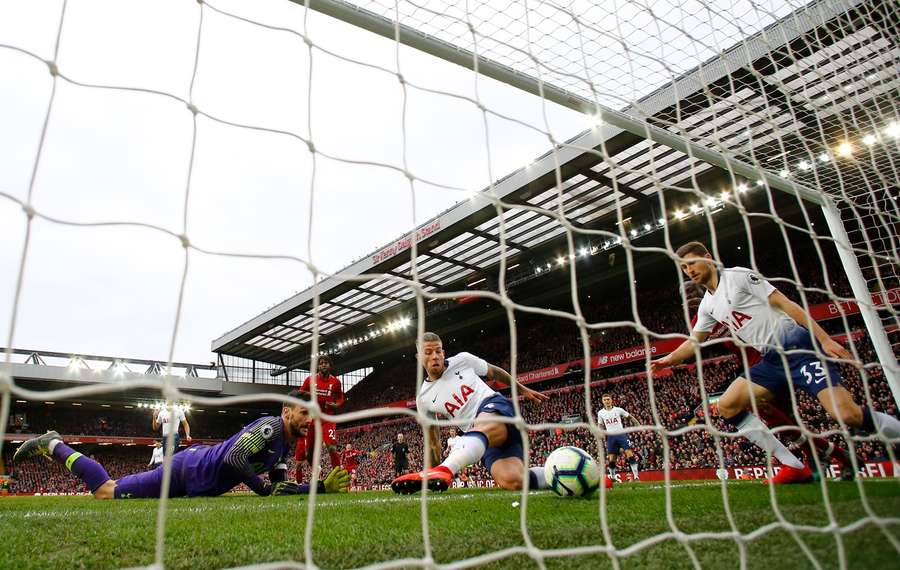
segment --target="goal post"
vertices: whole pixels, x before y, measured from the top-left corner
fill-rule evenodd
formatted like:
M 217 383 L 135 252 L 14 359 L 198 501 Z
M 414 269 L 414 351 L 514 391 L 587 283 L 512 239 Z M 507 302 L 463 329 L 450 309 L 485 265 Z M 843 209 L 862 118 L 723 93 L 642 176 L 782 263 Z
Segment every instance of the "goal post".
M 866 326 L 868 332 L 895 401 L 900 405 L 900 370 L 897 359 L 882 322 L 871 299 L 872 294 L 867 285 L 859 264 L 857 257 L 854 253 L 838 209 L 832 200 L 827 200 L 821 205 L 830 233 L 835 241 L 837 250 Z

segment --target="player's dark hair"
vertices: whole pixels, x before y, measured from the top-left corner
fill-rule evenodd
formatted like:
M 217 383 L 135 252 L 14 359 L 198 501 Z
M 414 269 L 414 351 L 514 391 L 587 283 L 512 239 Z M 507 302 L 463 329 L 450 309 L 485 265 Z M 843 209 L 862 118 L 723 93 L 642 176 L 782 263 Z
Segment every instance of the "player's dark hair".
M 321 355 L 320 357 L 319 355 L 317 362 L 320 363 L 324 361 L 324 362 L 328 362 L 329 364 L 333 364 L 333 362 L 330 356 L 328 355 Z
M 698 241 L 691 241 L 679 247 L 676 251 L 677 257 L 684 258 L 691 254 L 701 256 L 709 254 L 707 247 L 702 243 Z
M 429 342 L 442 342 L 440 336 L 435 333 L 431 332 L 424 332 L 421 341 L 422 343 Z

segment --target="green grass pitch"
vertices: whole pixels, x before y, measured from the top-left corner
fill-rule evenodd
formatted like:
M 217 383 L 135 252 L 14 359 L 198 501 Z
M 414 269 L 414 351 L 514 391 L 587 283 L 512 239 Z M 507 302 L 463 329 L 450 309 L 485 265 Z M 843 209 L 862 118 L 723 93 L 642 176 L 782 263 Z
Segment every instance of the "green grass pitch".
M 86 497 L 13 497 L 0 500 L 0 568 L 113 568 L 146 565 L 153 562 L 157 500 L 99 501 Z M 280 560 L 303 560 L 303 536 L 308 504 L 306 498 L 282 497 L 227 496 L 215 498 L 176 499 L 170 502 L 166 534 L 166 568 L 217 568 Z M 397 496 L 387 491 L 319 497 L 314 530 L 314 561 L 320 568 L 345 568 L 423 555 L 419 496 Z M 448 563 L 525 544 L 520 528 L 519 494 L 513 492 L 458 489 L 430 499 L 429 510 L 432 546 L 436 563 Z M 528 531 L 536 547 L 548 549 L 604 544 L 597 499 L 560 499 L 547 492 L 534 492 L 528 499 Z M 618 484 L 608 495 L 608 515 L 613 543 L 619 550 L 672 529 L 667 522 L 664 487 L 660 484 Z M 680 530 L 687 533 L 729 531 L 719 483 L 676 484 L 672 489 L 672 517 Z M 843 535 L 841 541 L 850 568 L 897 568 L 898 555 L 883 533 L 887 532 L 900 541 L 900 523 L 883 530 L 868 523 Z M 813 567 L 792 535 L 777 528 L 746 544 L 749 568 L 798 570 Z M 758 482 L 729 482 L 730 505 L 740 531 L 747 533 L 776 521 L 767 488 Z M 819 484 L 777 488 L 777 499 L 783 515 L 791 523 L 821 527 L 830 524 Z M 620 559 L 622 568 L 693 568 L 686 546 L 671 538 Z M 842 527 L 867 516 L 855 483 L 828 483 L 827 490 L 835 521 Z M 691 543 L 691 549 L 702 566 L 717 569 L 738 568 L 739 548 L 735 541 L 709 538 Z M 900 517 L 900 485 L 896 480 L 868 481 L 864 489 L 875 513 L 885 517 Z M 838 542 L 833 534 L 802 532 L 798 536 L 823 568 L 838 568 Z M 612 563 L 603 553 L 545 560 L 548 568 L 612 568 Z M 537 568 L 536 563 L 521 553 L 487 564 L 492 568 Z

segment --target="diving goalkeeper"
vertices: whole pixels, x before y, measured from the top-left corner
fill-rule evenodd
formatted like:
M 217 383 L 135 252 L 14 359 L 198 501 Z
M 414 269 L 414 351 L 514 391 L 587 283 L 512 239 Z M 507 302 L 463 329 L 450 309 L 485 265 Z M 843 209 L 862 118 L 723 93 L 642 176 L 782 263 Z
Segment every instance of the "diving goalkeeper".
M 291 443 L 306 436 L 310 420 L 308 411 L 299 404 L 300 392 L 294 389 L 289 396 L 298 400 L 297 404 L 284 403 L 280 417 L 268 416 L 258 419 L 224 442 L 213 446 L 195 445 L 173 455 L 169 497 L 194 496 L 219 496 L 244 482 L 257 496 L 307 494 L 310 486 L 286 481 L 286 459 L 291 453 Z M 16 462 L 40 455 L 52 457 L 84 482 L 97 499 L 158 498 L 161 494 L 164 470 L 160 468 L 112 480 L 102 465 L 67 446 L 56 431 L 50 431 L 44 435 L 28 440 L 21 445 L 13 457 Z M 346 470 L 336 468 L 316 487 L 319 493 L 348 492 L 350 477 Z M 259 474 L 268 471 L 269 481 L 265 481 Z

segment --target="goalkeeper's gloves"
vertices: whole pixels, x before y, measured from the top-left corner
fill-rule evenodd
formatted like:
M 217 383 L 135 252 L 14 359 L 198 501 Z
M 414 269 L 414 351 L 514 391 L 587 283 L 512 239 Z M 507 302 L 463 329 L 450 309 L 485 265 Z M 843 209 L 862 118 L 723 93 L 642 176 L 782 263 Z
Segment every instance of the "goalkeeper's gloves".
M 275 496 L 292 495 L 302 494 L 300 487 L 297 483 L 289 481 L 280 481 L 273 486 L 271 494 Z
M 324 489 L 326 493 L 346 493 L 349 489 L 351 478 L 349 472 L 336 466 L 324 480 Z

